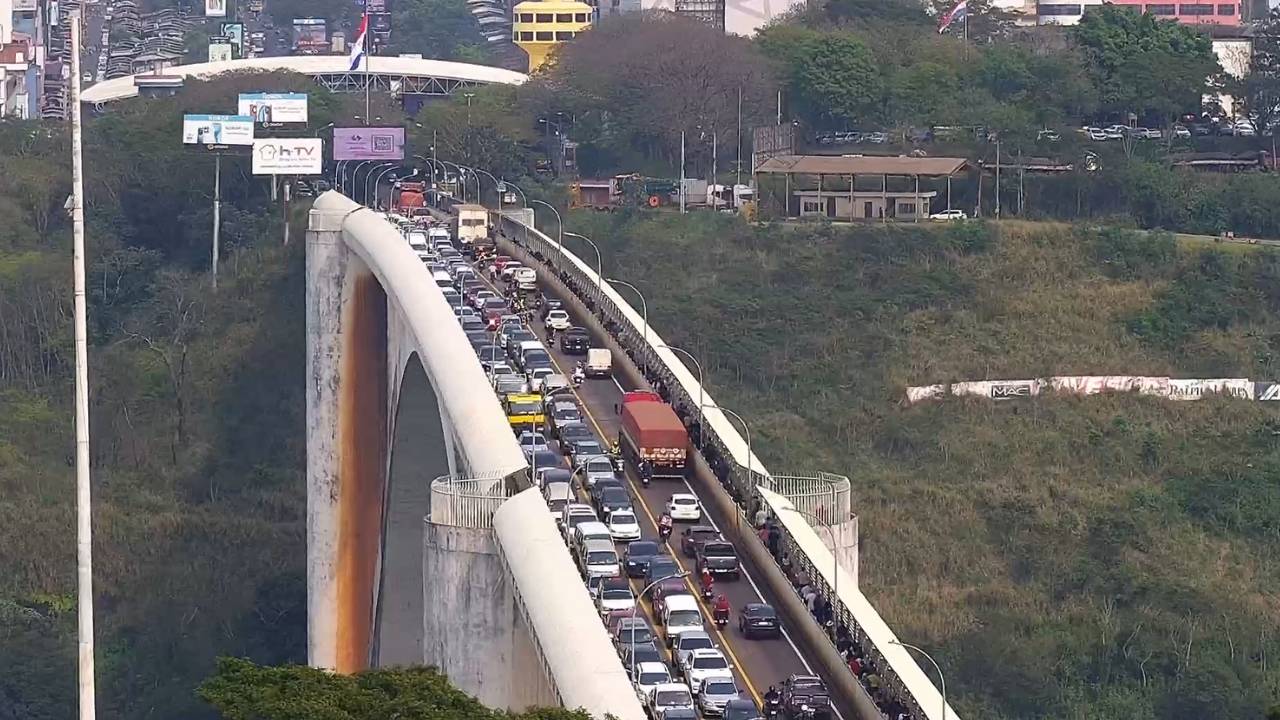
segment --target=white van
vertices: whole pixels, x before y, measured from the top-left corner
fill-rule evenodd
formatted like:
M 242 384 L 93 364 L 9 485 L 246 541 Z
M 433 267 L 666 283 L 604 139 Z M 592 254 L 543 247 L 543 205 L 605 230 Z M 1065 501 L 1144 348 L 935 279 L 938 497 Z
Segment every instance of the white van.
M 669 596 L 664 599 L 662 621 L 665 628 L 666 639 L 669 646 L 673 645 L 677 637 L 683 632 L 704 630 L 702 615 L 696 599 L 692 595 L 679 594 Z
M 587 521 L 579 524 L 573 532 L 572 545 L 575 553 L 580 552 L 585 543 L 592 540 L 610 540 L 611 538 L 609 527 L 605 523 L 598 521 Z
M 441 270 L 436 270 L 432 274 L 433 281 L 441 288 L 453 288 L 454 284 L 452 278 L 447 271 Z
M 584 373 L 589 377 L 607 377 L 611 375 L 612 370 L 611 351 L 606 348 L 591 348 L 588 350 Z
M 524 291 L 532 291 L 536 289 L 537 274 L 533 268 L 527 267 L 520 267 L 512 273 L 512 280 L 516 283 L 519 290 Z
M 406 237 L 411 248 L 421 260 L 427 260 L 432 254 L 427 242 L 427 235 L 423 232 L 414 230 L 407 233 Z
M 557 520 L 561 518 L 564 508 L 574 500 L 573 490 L 570 484 L 565 482 L 553 482 L 547 484 L 543 492 L 553 519 Z
M 620 567 L 616 549 L 612 540 L 595 539 L 586 541 L 582 544 L 579 556 L 579 560 L 584 573 L 587 577 L 598 576 L 616 576 L 620 574 Z

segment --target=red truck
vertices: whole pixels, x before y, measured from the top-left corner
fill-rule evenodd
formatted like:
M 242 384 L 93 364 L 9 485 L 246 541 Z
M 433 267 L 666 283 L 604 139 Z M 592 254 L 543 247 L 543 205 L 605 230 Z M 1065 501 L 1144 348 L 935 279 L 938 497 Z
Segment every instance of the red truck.
M 425 213 L 425 183 L 419 182 L 401 181 L 397 187 L 398 194 L 395 205 L 397 212 L 404 216 L 409 217 Z
M 619 446 L 624 457 L 636 467 L 643 458 L 649 460 L 653 467 L 653 477 L 684 478 L 689 441 L 686 429 L 672 407 L 652 392 L 624 392 L 619 435 Z

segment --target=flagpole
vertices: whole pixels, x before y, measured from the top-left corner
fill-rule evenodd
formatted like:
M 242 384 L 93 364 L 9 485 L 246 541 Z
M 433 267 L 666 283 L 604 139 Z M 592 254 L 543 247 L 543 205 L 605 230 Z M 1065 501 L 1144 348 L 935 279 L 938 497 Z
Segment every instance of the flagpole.
M 364 17 L 364 32 L 361 40 L 365 56 L 365 72 L 366 76 L 365 99 L 365 123 L 367 127 L 370 123 L 370 89 L 373 79 L 370 72 L 371 56 L 371 43 L 369 42 L 370 30 L 368 0 L 365 0 Z

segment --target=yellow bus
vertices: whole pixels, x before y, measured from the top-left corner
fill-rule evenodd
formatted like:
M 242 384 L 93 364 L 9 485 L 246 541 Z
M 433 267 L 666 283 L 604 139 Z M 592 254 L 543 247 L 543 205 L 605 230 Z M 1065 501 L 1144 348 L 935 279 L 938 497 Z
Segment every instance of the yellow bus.
M 528 394 L 512 393 L 505 396 L 503 400 L 504 411 L 512 428 L 517 431 L 539 427 L 545 427 L 546 418 L 541 396 L 537 394 Z

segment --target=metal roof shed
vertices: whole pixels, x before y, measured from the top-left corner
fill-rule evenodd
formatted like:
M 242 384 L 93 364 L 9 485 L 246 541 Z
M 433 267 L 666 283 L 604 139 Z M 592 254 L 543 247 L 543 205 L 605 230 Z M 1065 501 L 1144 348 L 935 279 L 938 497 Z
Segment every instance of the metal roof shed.
M 755 174 L 785 175 L 786 181 L 786 215 L 791 216 L 792 177 L 797 175 L 818 176 L 818 190 L 797 191 L 795 195 L 798 203 L 796 216 L 823 215 L 830 218 L 887 220 L 893 217 L 915 220 L 928 215 L 928 201 L 937 194 L 933 191 L 919 192 L 919 177 L 947 179 L 946 209 L 950 209 L 950 178 L 968 167 L 966 158 L 944 157 L 874 156 L 854 155 L 830 156 L 808 155 L 781 155 L 766 160 L 756 167 Z M 881 180 L 879 191 L 858 191 L 855 187 L 858 176 L 879 176 Z M 913 178 L 913 191 L 890 191 L 887 184 L 890 176 Z M 823 184 L 827 176 L 848 177 L 848 190 L 825 192 Z

